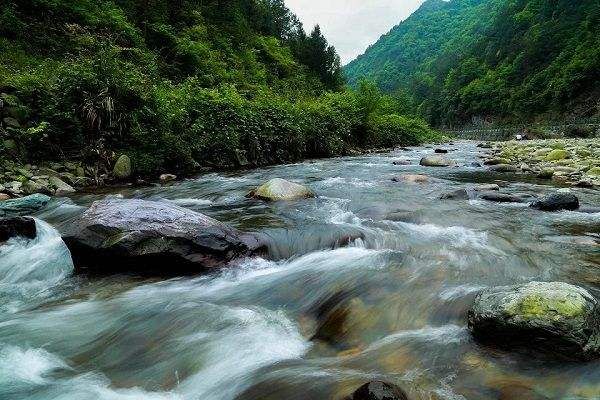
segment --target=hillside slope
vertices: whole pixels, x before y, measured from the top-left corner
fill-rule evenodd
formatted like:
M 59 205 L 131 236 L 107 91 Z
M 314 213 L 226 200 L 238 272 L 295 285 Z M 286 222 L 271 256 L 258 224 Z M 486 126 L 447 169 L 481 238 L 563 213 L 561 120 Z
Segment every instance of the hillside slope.
M 405 88 L 412 96 L 420 113 L 435 125 L 457 126 L 474 123 L 524 121 L 591 117 L 599 114 L 600 70 L 600 3 L 595 0 L 487 0 L 479 1 L 453 0 L 444 4 L 439 0 L 428 0 L 419 11 L 372 47 L 368 52 L 345 69 L 352 82 L 364 77 L 374 79 L 383 89 Z M 408 54 L 419 53 L 416 65 L 404 62 Z

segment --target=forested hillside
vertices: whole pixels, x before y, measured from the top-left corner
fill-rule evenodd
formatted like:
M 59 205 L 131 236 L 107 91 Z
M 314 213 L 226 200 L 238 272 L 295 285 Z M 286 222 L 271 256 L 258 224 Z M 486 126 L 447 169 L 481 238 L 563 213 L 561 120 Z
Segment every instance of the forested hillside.
M 404 118 L 390 130 L 389 123 L 382 132 L 376 123 L 381 113 L 397 114 L 398 109 L 373 107 L 367 112 L 359 92 L 345 91 L 338 56 L 317 27 L 308 34 L 281 0 L 3 0 L 0 12 L 0 112 L 3 118 L 0 130 L 3 146 L 0 151 L 3 158 L 33 161 L 75 158 L 109 172 L 120 153 L 128 155 L 139 173 L 152 173 L 165 169 L 190 171 L 201 165 L 221 167 L 278 163 L 309 157 L 343 154 L 351 148 L 384 145 L 383 136 L 409 142 L 422 140 L 431 132 L 422 122 Z
M 595 0 L 454 0 L 447 2 L 440 0 L 428 0 L 419 11 L 397 27 L 346 68 L 346 72 L 353 83 L 363 77 L 371 78 L 384 90 L 406 90 L 412 98 L 417 111 L 435 125 L 458 126 L 482 121 L 499 123 L 506 122 L 540 120 L 558 120 L 574 116 L 589 117 L 600 114 L 600 3 Z

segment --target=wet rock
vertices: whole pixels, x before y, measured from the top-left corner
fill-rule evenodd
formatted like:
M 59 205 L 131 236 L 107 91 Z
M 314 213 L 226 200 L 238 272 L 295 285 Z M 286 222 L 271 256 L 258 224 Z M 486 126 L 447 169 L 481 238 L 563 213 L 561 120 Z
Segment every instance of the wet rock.
M 33 218 L 23 217 L 14 217 L 10 218 L 0 218 L 0 244 L 7 241 L 12 238 L 19 237 L 30 239 L 34 239 L 37 233 L 35 221 Z
M 411 162 L 408 160 L 397 160 L 393 162 L 393 166 L 394 165 L 398 166 L 411 165 Z
M 402 389 L 395 385 L 380 381 L 372 381 L 365 384 L 356 390 L 352 396 L 351 400 L 408 400 L 408 397 Z
M 552 211 L 569 210 L 573 211 L 578 209 L 580 205 L 579 200 L 576 196 L 570 193 L 559 192 L 545 196 L 538 200 L 533 202 L 529 207 L 543 211 Z
M 509 160 L 505 158 L 492 158 L 484 161 L 484 165 L 489 165 L 489 166 L 505 164 L 510 164 L 510 160 Z
M 448 167 L 453 165 L 453 162 L 441 156 L 425 156 L 427 157 L 423 157 L 420 161 L 420 166 L 435 167 Z
M 250 235 L 246 235 L 222 223 L 202 214 L 167 203 L 141 200 L 106 199 L 94 203 L 84 214 L 65 224 L 61 227 L 63 238 L 70 250 L 76 267 L 95 274 L 134 273 L 144 275 L 174 276 L 179 275 L 196 274 L 220 267 L 232 260 L 253 254 L 261 247 L 257 239 Z
M 317 197 L 312 190 L 305 186 L 279 178 L 275 178 L 267 182 L 248 194 L 248 197 L 269 201 L 293 200 Z
M 482 164 L 478 162 L 472 162 L 468 165 L 471 167 L 476 168 L 481 168 L 482 166 Z
M 535 346 L 549 353 L 555 353 L 568 358 L 592 359 L 598 357 L 600 350 L 600 306 L 597 300 L 585 289 L 561 282 L 531 282 L 527 284 L 486 289 L 478 294 L 473 305 L 468 313 L 468 326 L 475 338 L 481 341 L 508 346 L 518 345 Z
M 507 173 L 517 172 L 518 171 L 517 167 L 514 166 L 509 164 L 496 164 L 498 165 L 493 165 L 489 167 L 489 170 L 494 172 Z
M 55 176 L 51 176 L 53 177 L 49 177 L 49 181 L 50 185 L 54 188 L 54 194 L 57 196 L 63 196 L 74 193 L 75 189 L 71 186 L 59 178 Z
M 47 205 L 51 198 L 42 194 L 35 194 L 21 198 L 0 202 L 0 217 L 15 216 L 23 216 L 32 214 L 38 211 Z
M 537 174 L 537 177 L 541 179 L 550 179 L 553 177 L 554 173 L 554 169 L 553 169 L 547 168 L 549 169 L 544 169 Z
M 415 174 L 404 174 L 406 175 L 401 175 L 397 177 L 392 178 L 392 181 L 397 182 L 419 183 L 426 183 L 429 181 L 429 177 L 427 175 Z
M 482 185 L 478 185 L 473 188 L 476 191 L 498 191 L 500 190 L 500 186 L 497 184 L 480 184 Z
M 113 168 L 113 174 L 115 178 L 124 180 L 130 178 L 132 174 L 132 167 L 130 158 L 126 155 L 121 155 L 117 160 Z M 78 169 L 76 168 L 72 170 L 77 173 Z
M 414 224 L 416 223 L 420 223 L 422 219 L 422 212 L 418 211 L 407 211 L 399 210 L 386 214 L 384 217 L 385 220 L 397 222 L 402 222 Z
M 437 148 L 433 151 L 437 154 L 447 154 L 449 151 L 446 149 Z
M 10 200 L 10 196 L 4 193 L 0 193 L 0 201 Z
M 498 191 L 485 191 L 478 194 L 481 199 L 493 202 L 506 203 L 522 203 L 525 201 L 520 197 L 509 194 L 497 192 Z
M 468 191 L 465 189 L 458 189 L 453 191 L 442 194 L 441 199 L 444 200 L 468 200 L 470 197 Z
M 166 183 L 171 182 L 177 179 L 177 176 L 172 174 L 161 174 L 159 177 L 159 181 L 162 183 Z

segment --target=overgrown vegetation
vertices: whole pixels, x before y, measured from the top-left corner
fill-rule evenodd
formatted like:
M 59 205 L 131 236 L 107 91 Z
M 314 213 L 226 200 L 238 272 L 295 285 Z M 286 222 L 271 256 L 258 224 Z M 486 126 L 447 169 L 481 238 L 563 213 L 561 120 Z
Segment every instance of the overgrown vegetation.
M 346 70 L 351 82 L 365 76 L 376 81 L 385 91 L 403 91 L 412 97 L 417 112 L 434 125 L 457 126 L 478 122 L 496 123 L 539 120 L 559 120 L 572 117 L 587 118 L 600 115 L 600 3 L 595 0 L 452 0 L 427 0 L 415 14 L 383 37 L 362 56 L 348 66 Z
M 200 165 L 224 167 L 288 162 L 308 157 L 340 155 L 354 148 L 414 144 L 437 137 L 423 122 L 403 116 L 407 104 L 380 93 L 374 86 L 364 83 L 356 92 L 345 88 L 338 56 L 317 27 L 309 34 L 280 0 L 3 0 L 0 13 L 0 89 L 5 119 L 0 130 L 4 143 L 3 156 L 18 157 L 28 162 L 77 158 L 108 172 L 119 154 L 129 154 L 138 173 L 149 174 L 166 170 L 192 171 Z

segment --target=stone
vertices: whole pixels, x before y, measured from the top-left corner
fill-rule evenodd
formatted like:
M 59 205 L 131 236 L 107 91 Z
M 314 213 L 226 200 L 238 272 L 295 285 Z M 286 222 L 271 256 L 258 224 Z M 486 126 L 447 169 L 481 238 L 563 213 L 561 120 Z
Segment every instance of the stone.
M 12 217 L 10 218 L 0 218 L 0 244 L 16 237 L 20 237 L 28 239 L 34 239 L 37 233 L 35 220 L 33 218 L 25 217 Z
M 159 177 L 159 181 L 162 183 L 167 183 L 173 181 L 177 179 L 177 176 L 172 174 L 161 174 Z
M 275 178 L 265 183 L 249 193 L 247 197 L 250 197 L 268 201 L 293 200 L 311 198 L 316 197 L 315 193 L 310 189 L 308 187 L 279 178 Z
M 71 186 L 63 181 L 59 178 L 55 176 L 53 176 L 49 178 L 49 182 L 55 190 L 54 196 L 64 196 L 70 194 L 75 193 L 75 189 Z
M 489 170 L 494 172 L 507 173 L 517 172 L 518 171 L 517 167 L 514 166 L 509 164 L 496 164 L 498 165 L 493 165 L 489 167 Z
M 540 171 L 537 175 L 538 178 L 543 179 L 550 179 L 553 177 L 554 173 L 554 169 L 550 169 L 548 168 Z
M 544 148 L 542 148 L 534 152 L 533 155 L 536 157 L 546 157 L 549 153 L 553 151 L 553 149 L 548 147 Z
M 454 165 L 452 161 L 445 158 L 441 156 L 425 156 L 427 157 L 423 157 L 420 161 L 420 166 L 435 167 L 448 167 Z
M 482 164 L 478 162 L 472 162 L 468 165 L 471 167 L 476 168 L 481 168 L 482 166 Z
M 223 266 L 235 259 L 252 255 L 263 248 L 256 237 L 245 234 L 205 215 L 165 202 L 157 202 L 135 199 L 119 199 L 111 198 L 96 202 L 82 215 L 60 227 L 64 241 L 71 252 L 75 266 L 80 271 L 101 275 L 107 275 L 117 273 L 132 273 L 147 276 L 172 276 L 197 274 L 207 272 Z
M 545 160 L 548 161 L 554 161 L 563 160 L 567 158 L 569 154 L 566 150 L 560 149 L 556 149 L 554 150 L 553 150 L 545 156 Z
M 561 193 L 557 192 L 543 197 L 531 203 L 530 207 L 536 209 L 543 211 L 553 211 L 568 210 L 572 211 L 578 209 L 580 205 L 579 200 L 576 196 L 570 193 Z
M 4 125 L 7 127 L 12 128 L 17 128 L 15 129 L 21 128 L 21 125 L 18 120 L 12 117 L 5 117 L 3 120 Z
M 366 383 L 355 391 L 352 396 L 351 400 L 408 400 L 408 396 L 402 389 L 395 385 L 380 381 L 373 381 Z
M 470 199 L 470 195 L 466 189 L 458 189 L 453 191 L 442 194 L 441 199 L 444 200 L 466 200 Z
M 406 175 L 401 175 L 397 177 L 392 178 L 392 181 L 397 182 L 419 183 L 426 183 L 429 181 L 429 177 L 427 175 L 415 174 L 404 174 Z
M 118 179 L 124 180 L 130 178 L 132 174 L 132 167 L 130 158 L 126 155 L 121 155 L 117 160 L 113 168 L 113 175 Z M 80 172 L 78 169 L 82 167 L 75 166 L 74 168 L 67 168 L 76 173 Z
M 500 186 L 497 184 L 483 184 L 479 185 L 476 185 L 473 189 L 476 191 L 498 191 L 500 190 Z
M 21 216 L 30 215 L 38 211 L 47 205 L 51 201 L 50 197 L 42 194 L 35 194 L 17 199 L 7 200 L 0 203 L 0 217 L 17 216 Z
M 410 165 L 412 163 L 408 160 L 397 160 L 393 162 L 393 165 L 400 166 L 406 165 Z
M 598 177 L 600 176 L 600 167 L 593 167 L 587 171 L 587 175 L 591 176 Z
M 0 201 L 10 200 L 8 199 L 12 198 L 8 195 L 4 193 L 0 193 Z
M 449 151 L 446 149 L 437 148 L 433 151 L 437 154 L 447 154 Z
M 596 358 L 600 353 L 600 306 L 597 300 L 585 289 L 562 282 L 531 282 L 527 284 L 492 288 L 484 290 L 477 295 L 473 304 L 468 313 L 468 326 L 476 340 L 507 346 L 534 346 L 549 353 L 553 353 L 567 358 L 586 359 Z
M 40 183 L 33 180 L 26 180 L 22 185 L 22 189 L 21 187 L 22 192 L 26 195 L 30 195 L 38 193 L 51 194 L 49 188 L 44 186 Z
M 495 202 L 504 203 L 523 203 L 524 201 L 522 198 L 509 194 L 497 192 L 498 191 L 484 191 L 479 194 L 479 197 L 484 200 Z
M 484 165 L 491 165 L 489 166 L 495 165 L 506 164 L 510 164 L 510 160 L 509 160 L 505 158 L 492 158 L 484 161 Z

